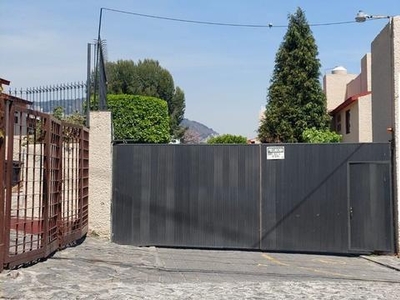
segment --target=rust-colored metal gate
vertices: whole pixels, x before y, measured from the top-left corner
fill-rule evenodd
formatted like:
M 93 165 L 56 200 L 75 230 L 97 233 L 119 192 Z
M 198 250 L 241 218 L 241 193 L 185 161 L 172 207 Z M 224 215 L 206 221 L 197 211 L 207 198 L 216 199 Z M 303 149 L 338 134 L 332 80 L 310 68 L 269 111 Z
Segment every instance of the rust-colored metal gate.
M 0 191 L 0 271 L 4 268 L 10 268 L 47 257 L 52 253 L 84 237 L 88 230 L 88 184 L 89 133 L 87 128 L 62 122 L 48 114 L 29 109 L 27 104 L 15 97 L 2 94 L 0 100 L 0 183 L 2 187 Z

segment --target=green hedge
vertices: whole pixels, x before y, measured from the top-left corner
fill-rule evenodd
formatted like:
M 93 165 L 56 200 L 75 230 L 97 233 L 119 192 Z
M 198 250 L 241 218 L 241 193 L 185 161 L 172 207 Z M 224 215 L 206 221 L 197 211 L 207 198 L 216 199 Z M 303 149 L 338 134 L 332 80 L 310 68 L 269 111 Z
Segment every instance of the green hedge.
M 238 135 L 224 134 L 223 135 L 212 137 L 206 142 L 209 144 L 246 144 L 247 142 L 247 138 L 243 136 Z
M 145 96 L 131 95 L 122 94 L 120 95 L 108 95 L 108 107 L 112 114 L 112 118 L 114 130 L 114 140 L 130 140 L 137 143 L 168 143 L 170 139 L 169 130 L 169 119 L 167 102 L 157 98 Z

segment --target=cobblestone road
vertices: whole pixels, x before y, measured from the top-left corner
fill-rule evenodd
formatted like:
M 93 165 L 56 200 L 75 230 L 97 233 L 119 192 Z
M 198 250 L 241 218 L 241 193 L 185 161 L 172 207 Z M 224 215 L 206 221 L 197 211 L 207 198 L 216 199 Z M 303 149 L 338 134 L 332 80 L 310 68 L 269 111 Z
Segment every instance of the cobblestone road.
M 0 296 L 5 299 L 323 299 L 400 299 L 400 272 L 359 257 L 347 257 L 312 255 L 268 253 L 240 251 L 217 251 L 170 249 L 164 248 L 122 246 L 89 237 L 82 245 L 59 252 L 46 261 L 29 267 L 10 271 L 5 270 L 0 276 Z

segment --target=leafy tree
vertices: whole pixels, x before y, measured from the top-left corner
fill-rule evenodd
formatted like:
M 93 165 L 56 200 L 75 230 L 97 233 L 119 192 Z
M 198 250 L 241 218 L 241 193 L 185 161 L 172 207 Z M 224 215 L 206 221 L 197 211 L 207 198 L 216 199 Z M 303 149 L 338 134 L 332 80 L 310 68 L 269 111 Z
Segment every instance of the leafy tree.
M 70 115 L 66 116 L 64 114 L 64 107 L 60 106 L 58 106 L 53 109 L 53 115 L 56 119 L 67 122 L 72 124 L 79 125 L 85 125 L 85 117 L 81 114 L 78 112 L 76 112 Z
M 107 84 L 108 92 L 112 94 L 135 94 L 137 90 L 135 86 L 136 81 L 135 63 L 131 60 L 119 60 L 116 62 L 106 62 Z
M 58 106 L 53 109 L 53 115 L 56 119 L 61 120 L 63 119 L 64 115 L 64 108 L 62 106 Z
M 81 114 L 78 112 L 76 112 L 72 114 L 65 117 L 64 120 L 66 122 L 78 125 L 85 125 L 85 117 Z
M 168 105 L 168 111 L 170 118 L 170 134 L 176 138 L 181 138 L 184 133 L 184 129 L 179 125 L 183 118 L 185 107 L 185 96 L 183 90 L 178 87 L 175 87 L 173 78 L 169 71 L 163 68 L 157 60 L 146 59 L 135 64 L 132 60 L 119 60 L 116 62 L 109 62 L 106 64 L 108 87 L 109 94 L 124 94 L 150 96 L 161 99 L 166 101 Z
M 331 131 L 327 129 L 325 130 L 318 130 L 315 128 L 311 128 L 304 131 L 303 130 L 302 137 L 303 141 L 309 143 L 337 143 L 341 142 L 342 138 L 342 136 L 341 135 Z
M 212 137 L 206 142 L 209 144 L 247 144 L 247 138 L 243 136 L 238 135 L 224 134 L 223 135 Z
M 174 93 L 174 82 L 171 74 L 165 69 L 160 66 L 159 62 L 155 60 L 146 59 L 143 61 L 139 61 L 136 67 L 136 77 L 137 83 L 135 83 L 136 87 L 136 94 L 141 95 L 150 96 L 162 99 L 167 101 L 169 107 L 170 107 Z
M 174 136 L 179 139 L 183 138 L 184 132 L 185 134 L 186 128 L 184 127 L 180 126 L 181 123 L 184 118 L 185 106 L 185 96 L 184 92 L 180 87 L 176 87 L 172 100 L 169 104 L 168 106 L 170 114 L 170 125 L 171 131 Z
M 320 61 L 317 57 L 318 51 L 315 41 L 305 15 L 304 11 L 298 8 L 295 14 L 288 16 L 289 22 L 288 28 L 283 41 L 276 55 L 275 62 L 275 66 L 268 91 L 265 116 L 259 128 L 259 139 L 263 142 L 303 142 L 303 131 L 309 128 L 315 128 L 324 130 L 328 128 L 329 120 L 326 108 L 326 99 L 321 87 L 319 80 Z
M 114 139 L 119 140 L 130 140 L 137 143 L 166 143 L 170 141 L 169 128 L 169 120 L 167 103 L 163 100 L 152 97 L 144 96 L 120 94 L 122 95 L 108 95 L 108 106 L 112 113 L 112 119 L 114 131 Z

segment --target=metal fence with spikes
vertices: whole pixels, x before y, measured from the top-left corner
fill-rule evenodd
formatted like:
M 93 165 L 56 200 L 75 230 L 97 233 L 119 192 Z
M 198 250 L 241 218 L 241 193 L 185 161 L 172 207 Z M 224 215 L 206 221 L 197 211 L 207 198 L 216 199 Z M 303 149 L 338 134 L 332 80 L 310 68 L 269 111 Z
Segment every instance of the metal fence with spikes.
M 46 113 L 52 113 L 58 107 L 62 107 L 65 116 L 71 115 L 75 113 L 85 115 L 87 95 L 87 82 L 73 82 L 71 83 L 50 85 L 44 86 L 34 87 L 23 89 L 10 89 L 9 94 L 26 100 L 32 102 L 31 108 Z

